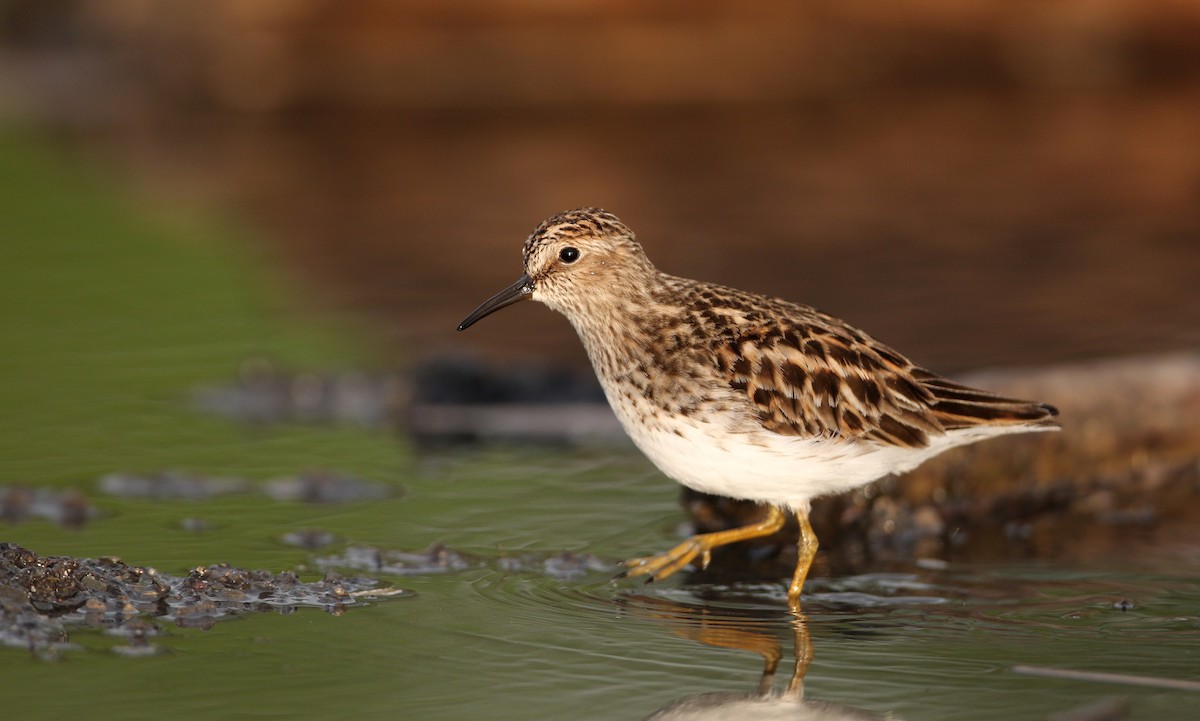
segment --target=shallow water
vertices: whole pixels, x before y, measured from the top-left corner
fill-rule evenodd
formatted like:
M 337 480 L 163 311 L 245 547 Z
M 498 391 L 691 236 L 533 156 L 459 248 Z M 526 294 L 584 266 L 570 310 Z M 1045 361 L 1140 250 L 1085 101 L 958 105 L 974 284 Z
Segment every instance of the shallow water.
M 195 388 L 227 381 L 247 357 L 266 357 L 289 367 L 319 369 L 371 365 L 367 343 L 339 328 L 279 312 L 279 281 L 245 256 L 216 241 L 229 228 L 185 228 L 139 217 L 60 160 L 3 139 L 0 212 L 11 230 L 0 245 L 0 305 L 5 330 L 0 366 L 6 423 L 0 438 L 0 486 L 78 490 L 94 512 L 71 529 L 42 518 L 0 522 L 0 536 L 44 555 L 114 556 L 172 574 L 218 562 L 320 578 L 350 546 L 379 548 L 380 557 L 419 565 L 405 570 L 342 568 L 416 593 L 402 598 L 364 598 L 338 615 L 315 609 L 244 613 L 204 630 L 159 622 L 163 634 L 150 640 L 162 653 L 130 658 L 124 638 L 91 628 L 71 628 L 69 646 L 49 653 L 0 647 L 8 713 L 25 719 L 88 713 L 132 719 L 184 717 L 497 719 L 641 719 L 674 704 L 675 718 L 723 704 L 735 718 L 749 718 L 772 705 L 754 699 L 765 661 L 781 658 L 775 689 L 786 687 L 794 648 L 813 645 L 802 704 L 793 698 L 770 707 L 792 719 L 851 709 L 909 719 L 1038 719 L 1113 696 L 1127 699 L 1132 719 L 1195 719 L 1200 692 L 1031 676 L 1013 670 L 1026 665 L 1196 681 L 1200 676 L 1200 560 L 1195 548 L 1144 537 L 1124 555 L 1085 565 L 928 563 L 847 577 L 810 580 L 802 629 L 787 613 L 780 583 L 711 585 L 702 574 L 651 585 L 611 581 L 620 559 L 668 548 L 682 519 L 674 486 L 629 448 L 437 450 L 418 453 L 397 433 L 346 426 L 292 425 L 245 427 L 198 413 L 187 402 Z M 240 479 L 244 491 L 191 500 L 113 496 L 102 489 L 105 475 L 167 471 Z M 315 503 L 266 492 L 276 479 L 317 469 L 362 479 L 391 489 L 385 498 Z M 324 531 L 333 543 L 309 551 L 284 537 L 303 530 Z M 419 566 L 432 543 L 459 562 Z
M 204 710 L 219 717 L 251 712 L 268 717 L 311 717 L 352 711 L 358 717 L 638 719 L 681 699 L 715 691 L 749 693 L 757 689 L 764 657 L 783 655 L 777 688 L 784 686 L 796 637 L 780 583 L 721 587 L 675 581 L 653 586 L 609 581 L 616 566 L 553 574 L 535 562 L 505 563 L 505 558 L 538 558 L 569 547 L 610 559 L 670 542 L 674 490 L 632 458 L 603 463 L 540 453 L 487 454 L 411 478 L 406 499 L 333 508 L 269 502 L 207 502 L 161 509 L 131 502 L 62 543 L 59 531 L 37 521 L 8 531 L 30 546 L 85 553 L 128 546 L 127 557 L 173 556 L 206 562 L 220 558 L 255 567 L 316 569 L 315 554 L 296 552 L 273 539 L 287 527 L 316 524 L 385 549 L 416 549 L 433 538 L 470 553 L 474 561 L 460 568 L 375 577 L 417 593 L 412 597 L 364 602 L 337 616 L 306 608 L 290 614 L 250 613 L 206 631 L 165 626 L 166 636 L 152 640 L 168 653 L 134 660 L 108 652 L 122 641 L 85 629 L 70 634 L 80 649 L 62 652 L 51 663 L 14 648 L 2 652 L 12 705 L 36 715 L 39 710 L 120 706 L 124 718 L 149 718 Z M 1197 679 L 1200 587 L 1195 565 L 1167 571 L 1140 570 L 1130 558 L 1106 568 L 1061 568 L 1050 564 L 959 567 L 812 580 L 805 601 L 814 658 L 806 679 L 806 698 L 911 719 L 1038 718 L 1113 695 L 1127 698 L 1135 718 L 1191 718 L 1198 699 L 1196 692 L 1027 677 L 1012 670 L 1019 664 L 1178 679 Z M 221 520 L 198 539 L 169 522 L 182 513 Z M 189 561 L 167 561 L 159 565 L 181 568 Z

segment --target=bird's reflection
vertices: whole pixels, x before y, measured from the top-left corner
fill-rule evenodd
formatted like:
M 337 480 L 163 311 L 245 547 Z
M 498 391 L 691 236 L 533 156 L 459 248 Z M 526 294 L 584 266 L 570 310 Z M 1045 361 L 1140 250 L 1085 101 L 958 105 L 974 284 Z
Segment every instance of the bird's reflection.
M 805 698 L 804 679 L 813 658 L 813 646 L 806 617 L 789 616 L 781 621 L 778 615 L 769 616 L 726 609 L 716 610 L 663 598 L 634 595 L 624 597 L 620 602 L 624 609 L 635 615 L 663 623 L 679 636 L 713 646 L 757 652 L 763 659 L 763 672 L 757 688 L 743 692 L 709 692 L 686 697 L 672 702 L 647 717 L 647 721 L 874 721 L 893 718 L 846 706 Z M 776 689 L 776 675 L 783 656 L 782 644 L 777 632 L 780 622 L 787 624 L 794 641 L 794 665 L 789 680 Z

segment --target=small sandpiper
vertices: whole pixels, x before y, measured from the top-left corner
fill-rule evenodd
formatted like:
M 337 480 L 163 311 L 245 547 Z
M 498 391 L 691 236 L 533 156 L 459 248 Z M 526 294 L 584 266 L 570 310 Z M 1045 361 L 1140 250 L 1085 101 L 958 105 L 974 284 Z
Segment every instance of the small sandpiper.
M 755 501 L 770 506 L 765 520 L 742 528 L 696 535 L 663 554 L 627 561 L 625 575 L 663 579 L 700 557 L 700 568 L 706 567 L 714 547 L 773 534 L 785 524 L 785 511 L 796 514 L 800 529 L 798 560 L 788 592 L 790 609 L 799 613 L 801 589 L 819 544 L 808 519 L 811 498 L 852 489 L 890 474 L 905 472 L 945 450 L 1003 434 L 1057 429 L 1055 408 L 1047 404 L 1011 399 L 948 380 L 920 366 L 841 320 L 804 305 L 662 273 L 650 263 L 632 231 L 613 214 L 597 208 L 578 208 L 549 217 L 524 241 L 524 273 L 512 284 L 483 303 L 457 326 L 460 332 L 492 312 L 526 299 L 538 300 L 566 316 L 579 334 L 613 410 L 631 439 L 666 475 L 698 491 Z

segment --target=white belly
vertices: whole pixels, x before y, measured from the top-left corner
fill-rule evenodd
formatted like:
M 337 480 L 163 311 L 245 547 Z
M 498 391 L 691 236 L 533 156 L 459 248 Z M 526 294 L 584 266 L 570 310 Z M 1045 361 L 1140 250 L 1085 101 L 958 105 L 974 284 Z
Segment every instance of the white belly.
M 1004 433 L 1034 431 L 1028 427 L 994 426 L 952 432 L 932 439 L 926 448 L 906 448 L 861 441 L 798 438 L 762 431 L 739 433 L 724 432 L 709 424 L 664 419 L 657 429 L 621 418 L 627 432 L 642 452 L 667 476 L 698 491 L 766 503 L 797 510 L 807 510 L 812 497 L 847 491 L 893 473 L 901 473 L 950 448 Z

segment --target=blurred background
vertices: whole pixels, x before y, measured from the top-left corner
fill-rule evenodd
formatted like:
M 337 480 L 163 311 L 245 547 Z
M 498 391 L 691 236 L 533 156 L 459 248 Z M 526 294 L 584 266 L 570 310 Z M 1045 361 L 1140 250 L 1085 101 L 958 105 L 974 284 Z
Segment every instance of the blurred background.
M 587 362 L 566 321 L 526 305 L 457 336 L 453 327 L 474 305 L 518 276 L 522 238 L 547 214 L 584 204 L 607 207 L 631 225 L 661 269 L 807 302 L 849 320 L 928 365 L 944 371 L 1195 348 L 1200 337 L 1200 4 L 1167 0 L 946 1 L 885 2 L 506 0 L 255 0 L 10 0 L 0 8 L 0 112 L 168 213 L 218 212 L 250 224 L 269 264 L 284 270 L 305 309 L 359 317 L 390 357 L 409 363 L 474 348 L 494 358 L 533 358 L 582 365 Z
M 782 596 L 793 547 L 784 539 L 653 586 L 611 582 L 618 561 L 671 547 L 682 532 L 762 510 L 686 497 L 628 445 L 594 392 L 583 349 L 565 319 L 526 303 L 457 334 L 455 325 L 480 302 L 518 277 L 523 239 L 548 214 L 587 204 L 611 209 L 638 233 L 651 259 L 665 271 L 807 302 L 845 319 L 939 372 L 974 375 L 985 386 L 1061 405 L 1065 431 L 982 443 L 813 509 L 823 551 L 805 589 L 816 650 L 810 693 L 901 719 L 1049 718 L 1113 692 L 1112 685 L 1024 678 L 1010 672 L 1022 663 L 1196 680 L 1200 436 L 1200 3 L 1190 0 L 746 0 L 0 0 L 0 543 L 0 587 L 0 661 L 13 717 L 40 718 L 63 705 L 121 708 L 126 719 L 259 716 L 452 719 L 639 718 L 685 694 L 755 687 L 762 663 L 801 643 Z M 261 587 L 317 579 L 330 570 L 416 591 L 416 596 L 284 613 L 255 613 Z M 192 582 L 204 599 L 131 617 L 126 589 L 79 575 L 108 555 Z M 585 444 L 424 445 L 414 422 L 496 392 L 465 417 L 499 437 L 517 425 Z M 1183 691 L 1121 689 L 1141 719 L 1193 719 L 1195 699 Z M 270 571 L 251 592 L 217 593 L 218 562 Z M 557 399 L 564 414 L 505 404 L 529 389 Z M 498 366 L 484 379 L 449 372 L 477 361 Z M 107 663 L 34 663 L 96 651 Z M 179 651 L 133 667 L 109 652 L 140 656 Z

